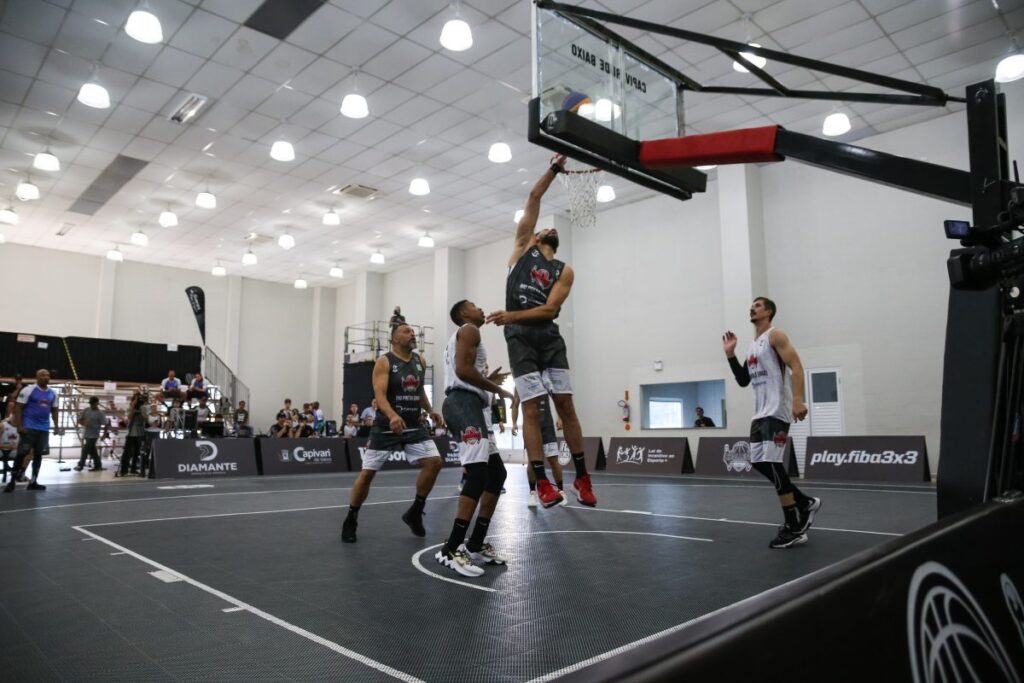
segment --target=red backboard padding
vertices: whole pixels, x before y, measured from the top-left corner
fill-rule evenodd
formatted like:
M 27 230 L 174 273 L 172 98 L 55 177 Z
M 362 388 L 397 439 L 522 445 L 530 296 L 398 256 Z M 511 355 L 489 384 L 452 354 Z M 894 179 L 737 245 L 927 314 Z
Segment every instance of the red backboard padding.
M 648 166 L 656 168 L 679 167 L 692 167 L 701 165 L 746 163 L 780 161 L 784 158 L 774 151 L 778 126 L 759 127 L 640 142 L 639 161 Z

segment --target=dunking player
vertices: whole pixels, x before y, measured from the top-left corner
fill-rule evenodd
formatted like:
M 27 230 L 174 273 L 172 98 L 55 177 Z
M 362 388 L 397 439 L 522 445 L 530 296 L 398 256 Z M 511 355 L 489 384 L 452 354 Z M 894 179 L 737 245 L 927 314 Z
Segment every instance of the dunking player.
M 512 396 L 484 373 L 488 358 L 478 330 L 485 322 L 484 312 L 472 302 L 461 300 L 452 307 L 450 317 L 459 328 L 449 340 L 445 352 L 446 389 L 442 412 L 466 473 L 452 530 L 445 544 L 435 555 L 436 561 L 465 576 L 478 576 L 484 572 L 478 564 L 506 564 L 486 540 L 486 534 L 506 477 L 506 471 L 489 425 L 489 392 L 508 399 Z M 468 542 L 463 545 L 471 519 L 479 503 L 479 510 L 473 532 Z
M 420 355 L 414 352 L 416 341 L 412 326 L 401 324 L 392 329 L 390 351 L 376 360 L 372 375 L 374 393 L 378 406 L 367 447 L 362 457 L 362 469 L 351 490 L 349 511 L 343 523 L 341 538 L 343 542 L 355 542 L 359 509 L 367 497 L 376 472 L 384 465 L 392 451 L 402 448 L 409 463 L 422 462 L 421 471 L 417 479 L 415 501 L 401 517 L 416 536 L 424 537 L 426 533 L 422 521 L 425 502 L 442 467 L 442 460 L 434 442 L 420 422 L 420 409 L 427 412 L 435 424 L 443 425 L 443 419 L 433 411 L 424 389 L 424 375 L 426 364 Z
M 723 337 L 723 348 L 733 373 L 740 386 L 754 385 L 755 406 L 750 435 L 750 458 L 753 467 L 773 483 L 783 509 L 785 523 L 780 528 L 777 536 L 770 544 L 770 548 L 786 548 L 805 543 L 815 514 L 821 508 L 821 499 L 804 495 L 789 479 L 783 461 L 790 422 L 804 419 L 808 412 L 804 399 L 804 370 L 796 350 L 785 333 L 771 325 L 777 310 L 776 303 L 764 297 L 754 299 L 749 313 L 756 335 L 750 346 L 743 365 L 734 357 L 738 339 L 732 331 L 727 331 Z
M 552 395 L 558 415 L 563 422 L 566 441 L 571 451 L 576 473 L 573 489 L 580 503 L 589 506 L 597 505 L 585 464 L 582 431 L 574 408 L 565 342 L 554 322 L 570 292 L 574 276 L 573 268 L 554 258 L 560 241 L 554 228 L 534 232 L 539 214 L 541 199 L 558 173 L 564 170 L 565 156 L 559 155 L 531 190 L 516 232 L 514 249 L 510 258 L 506 287 L 506 309 L 493 312 L 486 319 L 504 327 L 511 368 L 524 413 L 524 440 L 531 467 L 536 477 L 538 497 L 545 508 L 562 502 L 562 494 L 548 480 L 545 472 L 538 402 L 547 394 Z
M 548 397 L 544 395 L 539 402 L 540 421 L 543 453 L 554 476 L 557 489 L 563 491 L 562 467 L 559 461 L 559 448 L 554 421 L 552 417 L 550 403 Z M 528 507 L 537 507 L 536 480 L 532 467 L 527 469 L 530 492 L 527 503 Z M 512 435 L 516 436 L 520 401 L 517 391 L 513 396 L 511 405 L 512 427 Z M 567 501 L 563 492 L 561 505 L 566 505 Z

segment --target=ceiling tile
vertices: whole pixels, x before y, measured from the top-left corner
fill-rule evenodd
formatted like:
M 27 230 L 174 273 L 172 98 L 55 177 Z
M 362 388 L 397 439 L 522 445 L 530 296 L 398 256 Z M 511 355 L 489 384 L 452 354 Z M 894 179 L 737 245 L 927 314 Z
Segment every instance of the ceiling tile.
M 410 69 L 430 56 L 431 51 L 407 39 L 401 39 L 395 42 L 364 64 L 363 70 L 384 80 L 390 80 Z
M 184 86 L 190 92 L 202 94 L 212 94 L 226 92 L 236 84 L 243 76 L 243 72 L 228 66 L 211 61 L 207 61 Z
M 392 0 L 371 17 L 370 21 L 377 25 L 400 35 L 404 35 L 415 28 L 438 12 L 448 7 L 448 0 L 418 0 L 414 3 L 410 3 L 404 0 Z
M 264 0 L 203 0 L 200 6 L 204 10 L 213 13 L 237 23 L 244 23 L 261 4 Z
M 354 67 L 364 63 L 397 40 L 398 35 L 372 24 L 363 24 L 356 30 L 351 32 L 323 55 L 346 66 Z
M 242 79 L 230 90 L 223 95 L 222 101 L 244 109 L 252 110 L 260 103 L 275 92 L 280 85 L 254 75 L 248 74 Z
M 450 78 L 465 68 L 462 65 L 438 53 L 434 53 L 430 57 L 423 61 L 394 80 L 395 83 L 403 87 L 421 91 Z
M 177 87 L 183 86 L 202 66 L 204 62 L 201 58 L 169 46 L 163 48 L 145 73 L 146 78 Z
M 218 51 L 239 26 L 221 17 L 202 10 L 196 10 L 170 41 L 170 45 L 195 55 L 208 58 Z
M 37 43 L 46 44 L 52 43 L 60 27 L 61 22 L 64 18 L 66 11 L 53 5 L 31 0 L 8 0 L 0 20 L 0 31 L 6 32 Z
M 316 54 L 287 43 L 279 43 L 258 65 L 252 69 L 252 73 L 256 75 L 279 84 L 286 83 L 316 59 Z
M 239 26 L 234 33 L 214 54 L 212 60 L 245 71 L 249 70 L 263 59 L 278 43 L 276 39 L 244 26 Z
M 161 113 L 173 97 L 179 92 L 176 88 L 145 78 L 140 78 L 126 95 L 122 98 L 121 103 L 126 104 L 134 108 L 155 113 Z
M 298 90 L 316 96 L 321 94 L 347 76 L 350 70 L 346 67 L 330 59 L 322 57 L 317 59 L 296 75 L 289 80 L 289 85 Z
M 24 99 L 33 81 L 28 77 L 18 75 L 9 71 L 0 69 L 0 101 L 3 101 L 15 104 L 20 104 Z
M 152 64 L 162 50 L 161 45 L 150 45 L 139 42 L 131 38 L 124 33 L 118 33 L 114 40 L 107 49 L 103 57 L 103 64 L 117 69 L 137 75 L 143 75 Z
M 360 25 L 361 21 L 358 17 L 330 4 L 324 4 L 309 17 L 286 38 L 287 42 L 304 48 L 318 54 L 322 54 L 346 35 Z

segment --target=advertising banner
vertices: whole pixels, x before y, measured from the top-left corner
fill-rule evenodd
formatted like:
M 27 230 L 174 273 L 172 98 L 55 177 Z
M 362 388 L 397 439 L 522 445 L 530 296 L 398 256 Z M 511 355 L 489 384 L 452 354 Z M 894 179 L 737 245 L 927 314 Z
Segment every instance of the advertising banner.
M 748 477 L 763 477 L 752 466 L 750 459 L 750 446 L 748 437 L 703 437 L 699 438 L 696 467 L 696 474 L 702 475 Z M 790 477 L 799 477 L 792 439 L 787 437 L 783 460 L 783 464 Z
M 263 475 L 304 474 L 320 472 L 349 472 L 345 440 L 341 439 L 304 438 L 298 439 L 264 438 L 259 440 L 259 452 Z
M 807 438 L 805 477 L 819 479 L 918 483 L 931 481 L 931 474 L 927 456 L 925 438 L 921 436 L 863 436 L 817 437 L 812 436 Z
M 611 437 L 606 460 L 606 471 L 610 473 L 669 474 L 692 473 L 694 469 L 687 437 Z
M 585 462 L 588 472 L 604 470 L 606 466 L 606 454 L 601 437 L 583 437 Z M 571 466 L 571 453 L 564 439 L 560 437 L 558 438 L 559 452 L 559 462 L 563 467 L 567 467 Z
M 254 441 L 250 439 L 158 439 L 153 442 L 155 478 L 181 478 L 243 476 L 254 476 L 258 474 Z

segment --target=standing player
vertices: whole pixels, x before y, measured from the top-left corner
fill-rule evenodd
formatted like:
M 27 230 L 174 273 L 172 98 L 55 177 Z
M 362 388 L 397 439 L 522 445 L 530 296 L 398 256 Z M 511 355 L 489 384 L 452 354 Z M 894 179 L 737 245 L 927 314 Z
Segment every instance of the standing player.
M 753 467 L 773 483 L 782 506 L 785 520 L 777 536 L 770 544 L 770 548 L 786 548 L 805 543 L 815 514 L 821 508 L 821 499 L 804 495 L 789 479 L 783 462 L 790 422 L 803 420 L 808 412 L 804 399 L 804 370 L 796 350 L 785 333 L 771 325 L 777 310 L 775 303 L 764 297 L 756 297 L 750 309 L 750 321 L 755 327 L 755 339 L 751 343 L 743 365 L 734 357 L 738 339 L 732 331 L 727 331 L 723 337 L 723 348 L 731 369 L 740 387 L 753 383 L 755 406 L 750 435 L 750 458 Z
M 550 393 L 564 426 L 565 439 L 571 451 L 576 473 L 573 489 L 580 503 L 595 507 L 596 501 L 585 465 L 582 431 L 574 408 L 566 346 L 555 321 L 570 292 L 574 276 L 573 268 L 554 258 L 560 241 L 554 228 L 534 232 L 542 198 L 557 174 L 564 171 L 565 156 L 559 154 L 530 192 L 516 231 L 514 250 L 510 258 L 506 287 L 506 310 L 494 311 L 486 320 L 504 327 L 511 368 L 524 413 L 524 440 L 531 467 L 536 477 L 538 497 L 545 508 L 562 502 L 562 495 L 548 480 L 545 472 L 539 410 L 540 399 Z
M 486 351 L 481 341 L 479 329 L 485 322 L 484 312 L 472 302 L 461 300 L 452 307 L 450 317 L 459 328 L 449 340 L 445 351 L 446 395 L 442 410 L 450 435 L 457 445 L 461 465 L 465 468 L 465 477 L 452 530 L 445 544 L 435 555 L 436 561 L 465 576 L 478 576 L 484 572 L 477 564 L 506 564 L 486 540 L 486 534 L 506 477 L 506 471 L 489 425 L 488 414 L 490 410 L 488 392 L 508 399 L 512 396 L 484 374 L 487 361 Z M 477 520 L 469 541 L 464 543 L 470 521 L 479 503 Z
M 559 461 L 559 448 L 555 426 L 548 397 L 544 396 L 539 402 L 539 406 L 543 452 L 546 460 L 554 475 L 556 486 L 559 492 L 563 491 L 562 467 Z M 537 507 L 536 480 L 532 466 L 527 471 L 530 491 L 527 503 L 528 507 Z M 513 396 L 511 405 L 512 427 L 512 435 L 516 436 L 520 401 L 517 391 Z M 560 504 L 564 506 L 568 502 L 563 492 Z
M 372 374 L 373 387 L 378 407 L 367 446 L 362 457 L 362 469 L 351 490 L 349 511 L 343 523 L 341 538 L 343 542 L 355 543 L 359 508 L 368 496 L 371 483 L 392 452 L 402 448 L 409 463 L 422 462 L 422 467 L 416 483 L 416 496 L 412 505 L 401 517 L 418 538 L 426 535 L 422 520 L 426 500 L 442 467 L 442 460 L 434 442 L 420 422 L 421 408 L 430 415 L 435 424 L 444 424 L 440 416 L 433 412 L 424 388 L 425 361 L 414 350 L 416 344 L 415 333 L 411 325 L 401 324 L 392 329 L 391 350 L 377 359 Z
M 13 493 L 17 481 L 23 473 L 25 466 L 23 459 L 31 450 L 33 454 L 31 479 L 27 487 L 28 490 L 45 490 L 46 486 L 37 482 L 43 456 L 49 453 L 49 441 L 50 422 L 52 418 L 55 434 L 63 433 L 58 427 L 57 393 L 49 386 L 50 372 L 41 368 L 36 374 L 36 383 L 21 390 L 16 400 L 13 423 L 19 434 L 16 469 L 4 491 Z

